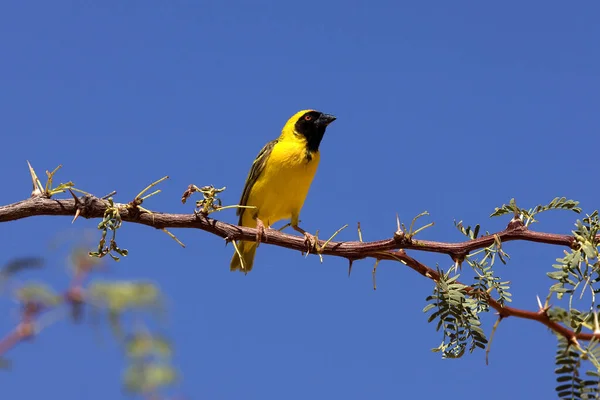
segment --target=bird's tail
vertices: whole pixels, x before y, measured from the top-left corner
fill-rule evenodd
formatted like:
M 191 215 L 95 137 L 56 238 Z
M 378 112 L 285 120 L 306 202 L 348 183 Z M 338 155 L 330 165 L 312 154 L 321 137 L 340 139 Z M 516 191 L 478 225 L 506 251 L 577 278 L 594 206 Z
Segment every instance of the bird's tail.
M 231 271 L 235 271 L 239 270 L 241 272 L 247 273 L 252 270 L 257 244 L 256 242 L 242 241 L 238 241 L 236 244 L 239 252 L 236 251 L 231 259 L 230 268 Z M 239 255 L 240 253 L 241 255 L 241 260 Z M 241 264 L 243 259 L 243 265 Z

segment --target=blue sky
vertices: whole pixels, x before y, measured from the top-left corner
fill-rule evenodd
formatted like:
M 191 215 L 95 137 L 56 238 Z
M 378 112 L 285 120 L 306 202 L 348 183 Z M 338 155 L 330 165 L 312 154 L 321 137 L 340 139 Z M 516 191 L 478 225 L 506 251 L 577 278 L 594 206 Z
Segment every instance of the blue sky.
M 321 163 L 301 216 L 305 229 L 327 236 L 345 224 L 351 224 L 338 238 L 356 241 L 356 222 L 361 221 L 365 241 L 390 237 L 395 229 L 395 213 L 405 222 L 426 209 L 437 224 L 420 236 L 431 240 L 462 241 L 452 222 L 455 218 L 491 231 L 503 229 L 507 221 L 487 218 L 494 208 L 514 198 L 527 208 L 559 196 L 577 199 L 588 213 L 598 208 L 597 159 L 600 100 L 599 3 L 546 1 L 512 2 L 278 1 L 137 1 L 119 2 L 31 1 L 0 4 L 0 98 L 2 142 L 0 204 L 23 200 L 31 191 L 25 160 L 42 172 L 63 163 L 58 179 L 99 195 L 118 190 L 117 201 L 127 202 L 145 185 L 167 174 L 172 178 L 161 185 L 162 193 L 145 203 L 151 209 L 177 213 L 192 212 L 178 200 L 188 184 L 225 186 L 224 203 L 237 203 L 251 161 L 266 142 L 276 137 L 287 118 L 300 109 L 315 108 L 338 116 L 323 141 Z M 553 397 L 555 339 L 543 326 L 510 318 L 499 326 L 487 367 L 483 351 L 453 362 L 429 351 L 442 340 L 421 310 L 434 285 L 400 264 L 382 263 L 378 269 L 378 291 L 371 289 L 371 261 L 356 262 L 350 279 L 344 259 L 310 257 L 264 245 L 259 248 L 253 272 L 246 276 L 227 270 L 233 247 L 202 231 L 174 231 L 187 246 L 184 250 L 160 231 L 127 224 L 118 235 L 131 254 L 98 279 L 148 279 L 158 283 L 168 299 L 169 315 L 163 330 L 173 341 L 182 379 L 174 392 L 191 399 L 422 398 L 464 399 L 465 390 L 488 399 Z M 106 327 L 58 321 L 30 343 L 20 345 L 8 354 L 14 368 L 0 376 L 0 393 L 6 398 L 122 399 L 119 381 L 124 359 Z M 68 283 L 64 252 L 47 250 L 56 237 L 75 237 L 98 222 L 45 217 L 0 224 L 3 247 L 0 264 L 14 257 L 37 254 L 48 257 L 48 269 L 18 279 L 43 279 L 60 289 Z M 514 306 L 535 309 L 535 294 L 545 295 L 551 283 L 544 276 L 563 249 L 537 244 L 511 243 L 504 248 L 513 256 L 508 266 L 497 266 L 497 273 L 513 282 Z M 535 229 L 569 233 L 576 215 L 556 212 L 545 215 Z M 17 320 L 16 304 L 5 295 L 1 304 L 0 333 L 8 332 Z M 449 257 L 409 252 L 430 266 L 450 267 Z M 216 217 L 234 223 L 234 211 Z M 484 318 L 488 335 L 494 319 Z

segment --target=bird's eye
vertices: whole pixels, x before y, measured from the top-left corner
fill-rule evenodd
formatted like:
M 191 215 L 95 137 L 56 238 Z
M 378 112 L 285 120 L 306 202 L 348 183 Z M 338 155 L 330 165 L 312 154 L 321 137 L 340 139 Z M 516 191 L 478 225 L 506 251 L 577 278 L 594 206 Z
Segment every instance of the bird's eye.
M 308 121 L 312 120 L 312 116 L 310 115 L 305 115 L 304 118 L 307 122 Z

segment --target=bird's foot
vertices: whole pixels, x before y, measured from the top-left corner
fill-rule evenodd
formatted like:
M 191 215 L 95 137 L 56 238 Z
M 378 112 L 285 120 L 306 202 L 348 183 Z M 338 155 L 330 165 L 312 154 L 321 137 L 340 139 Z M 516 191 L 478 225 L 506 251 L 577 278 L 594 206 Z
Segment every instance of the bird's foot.
M 317 237 L 313 235 L 305 231 L 306 232 L 303 232 L 305 239 L 304 241 L 307 247 L 307 255 L 311 253 L 312 252 L 320 252 L 320 250 L 318 246 L 318 242 Z
M 256 220 L 257 224 L 256 229 L 257 229 L 256 238 L 257 247 L 258 247 L 263 239 L 266 243 L 268 237 L 265 231 L 265 226 L 264 224 L 261 220 L 257 218 Z
M 303 234 L 305 238 L 304 243 L 306 244 L 307 248 L 306 255 L 310 254 L 311 252 L 315 252 L 319 253 L 320 249 L 318 245 L 318 239 L 316 236 L 309 233 L 303 229 L 298 226 L 296 226 L 292 225 L 293 229 L 297 231 L 298 232 Z

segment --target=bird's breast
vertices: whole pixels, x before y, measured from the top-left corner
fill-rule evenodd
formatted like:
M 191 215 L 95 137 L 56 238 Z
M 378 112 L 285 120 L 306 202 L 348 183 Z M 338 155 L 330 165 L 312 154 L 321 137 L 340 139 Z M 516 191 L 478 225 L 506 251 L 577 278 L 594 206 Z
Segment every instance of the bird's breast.
M 321 157 L 318 152 L 308 153 L 305 144 L 295 142 L 278 142 L 273 148 L 263 172 L 254 186 L 248 200 L 248 205 L 255 205 L 258 209 L 258 217 L 264 222 L 270 225 L 282 219 L 287 219 L 299 214 L 304 202 L 317 169 Z

